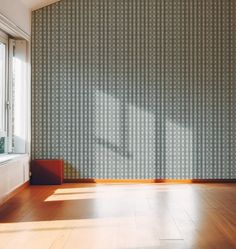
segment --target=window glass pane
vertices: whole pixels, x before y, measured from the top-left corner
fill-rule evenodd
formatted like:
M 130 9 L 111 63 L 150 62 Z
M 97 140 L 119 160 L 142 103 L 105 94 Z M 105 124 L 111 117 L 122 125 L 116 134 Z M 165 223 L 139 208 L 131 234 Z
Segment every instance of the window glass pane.
M 26 153 L 26 144 L 27 134 L 26 130 L 27 116 L 27 88 L 26 81 L 27 83 L 26 76 L 26 42 L 22 40 L 15 40 L 14 44 L 13 67 L 13 71 L 12 69 L 13 74 L 12 89 L 13 102 L 12 115 L 12 123 L 13 139 L 12 144 L 14 149 L 14 153 Z

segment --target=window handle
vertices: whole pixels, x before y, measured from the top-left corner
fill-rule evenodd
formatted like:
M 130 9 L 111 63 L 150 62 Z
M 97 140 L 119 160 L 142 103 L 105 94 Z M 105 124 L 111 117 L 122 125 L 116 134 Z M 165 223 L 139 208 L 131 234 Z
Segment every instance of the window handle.
M 6 101 L 6 108 L 9 110 L 11 110 L 11 105 L 10 101 Z

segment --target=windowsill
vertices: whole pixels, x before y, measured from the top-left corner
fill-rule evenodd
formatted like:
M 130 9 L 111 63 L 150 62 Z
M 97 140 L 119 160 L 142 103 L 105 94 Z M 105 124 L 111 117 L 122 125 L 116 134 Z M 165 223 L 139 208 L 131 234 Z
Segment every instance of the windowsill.
M 0 165 L 10 161 L 12 161 L 19 158 L 24 157 L 29 155 L 27 154 L 3 154 L 1 155 L 0 156 Z

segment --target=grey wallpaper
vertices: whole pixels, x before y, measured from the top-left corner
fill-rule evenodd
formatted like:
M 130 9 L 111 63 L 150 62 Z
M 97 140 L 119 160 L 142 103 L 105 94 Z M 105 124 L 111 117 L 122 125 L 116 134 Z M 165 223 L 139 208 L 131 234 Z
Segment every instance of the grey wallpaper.
M 65 179 L 91 178 L 134 179 L 229 179 L 236 178 L 236 114 L 235 81 L 236 67 L 235 63 L 236 55 L 236 1 L 232 0 L 63 0 L 58 3 L 33 12 L 32 21 L 32 158 L 61 158 L 65 160 Z

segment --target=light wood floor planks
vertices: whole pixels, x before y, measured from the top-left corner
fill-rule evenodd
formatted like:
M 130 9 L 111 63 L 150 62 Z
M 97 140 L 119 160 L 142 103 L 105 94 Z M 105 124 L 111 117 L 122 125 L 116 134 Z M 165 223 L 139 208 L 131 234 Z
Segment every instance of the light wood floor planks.
M 31 186 L 18 194 L 0 207 L 0 249 L 79 249 L 153 249 L 157 248 L 164 249 L 236 249 L 236 184 L 65 184 L 61 186 Z

